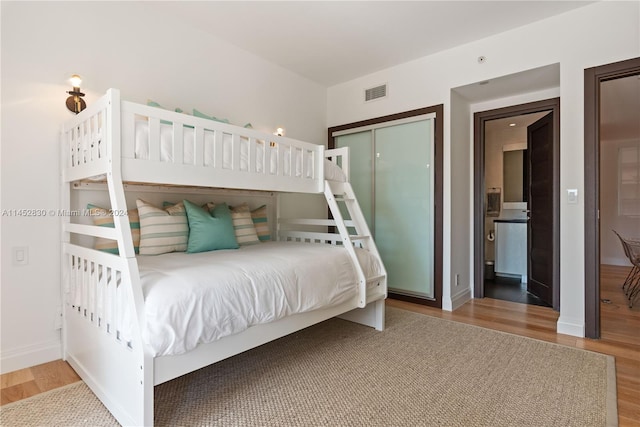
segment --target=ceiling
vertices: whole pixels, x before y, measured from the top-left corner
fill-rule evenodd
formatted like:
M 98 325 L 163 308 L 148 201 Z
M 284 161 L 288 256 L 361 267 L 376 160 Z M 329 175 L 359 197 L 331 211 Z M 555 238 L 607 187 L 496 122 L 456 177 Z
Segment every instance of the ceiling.
M 495 1 L 472 0 L 466 1 L 237 1 L 147 1 L 137 3 L 151 14 L 156 12 L 169 19 L 181 19 L 189 26 L 214 36 L 326 87 L 354 79 L 365 75 L 566 12 L 595 2 L 566 0 L 530 1 L 509 0 Z M 609 84 L 602 97 L 602 133 L 613 139 L 625 139 L 640 128 L 637 117 L 640 110 L 640 80 L 636 78 Z M 474 83 L 454 90 L 471 102 L 479 102 L 511 95 L 522 87 L 522 80 L 526 79 L 528 87 L 538 90 L 559 86 L 559 63 L 491 80 L 488 84 Z
M 192 26 L 325 86 L 331 86 L 393 66 L 518 27 L 592 3 L 592 1 L 476 1 L 196 1 L 140 2 L 151 11 L 181 18 Z

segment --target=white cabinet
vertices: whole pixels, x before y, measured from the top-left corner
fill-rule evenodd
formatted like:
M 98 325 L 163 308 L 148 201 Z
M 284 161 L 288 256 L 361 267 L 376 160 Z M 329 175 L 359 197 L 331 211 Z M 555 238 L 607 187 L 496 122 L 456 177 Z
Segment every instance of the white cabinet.
M 496 274 L 515 275 L 519 275 L 523 283 L 527 283 L 527 224 L 524 222 L 513 222 L 495 221 L 495 246 L 496 250 L 495 269 Z

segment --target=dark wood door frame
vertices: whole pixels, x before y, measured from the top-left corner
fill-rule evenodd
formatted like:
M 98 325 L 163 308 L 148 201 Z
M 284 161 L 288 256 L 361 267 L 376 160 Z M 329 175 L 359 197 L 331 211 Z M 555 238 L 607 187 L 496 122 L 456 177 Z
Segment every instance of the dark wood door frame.
M 485 182 L 485 142 L 484 138 L 486 122 L 490 120 L 546 111 L 553 111 L 553 212 L 553 249 L 554 253 L 553 262 L 553 306 L 555 310 L 559 310 L 560 280 L 560 181 L 560 98 L 553 98 L 545 100 L 480 112 L 474 114 L 474 257 L 474 298 L 484 298 L 484 293 L 485 225 L 485 208 L 484 204 Z
M 599 203 L 600 159 L 599 151 L 600 137 L 600 93 L 601 83 L 605 81 L 640 74 L 640 57 L 586 69 L 584 73 L 584 174 L 585 200 L 584 204 L 585 228 L 585 336 L 594 339 L 600 338 L 600 249 Z
M 434 299 L 426 299 L 405 295 L 389 293 L 390 297 L 439 308 L 442 308 L 443 270 L 443 171 L 444 123 L 443 114 L 444 108 L 443 104 L 417 109 L 347 124 L 332 127 L 328 129 L 328 148 L 335 148 L 334 132 L 366 126 L 427 114 L 435 113 L 434 146 L 434 164 L 435 168 L 434 177 Z

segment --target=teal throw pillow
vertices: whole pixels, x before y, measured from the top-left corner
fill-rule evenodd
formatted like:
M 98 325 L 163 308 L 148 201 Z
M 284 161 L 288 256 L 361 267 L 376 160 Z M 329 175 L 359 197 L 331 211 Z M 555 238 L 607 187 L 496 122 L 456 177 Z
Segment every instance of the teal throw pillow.
M 203 113 L 196 109 L 193 109 L 193 116 L 206 119 L 229 124 L 229 120 L 225 119 L 220 119 L 216 117 L 207 115 Z
M 186 209 L 189 226 L 189 235 L 186 253 L 193 253 L 225 249 L 237 249 L 239 246 L 235 234 L 232 217 L 229 207 L 225 203 L 216 205 L 214 209 L 209 212 L 201 207 L 184 199 L 184 205 Z
M 169 110 L 169 109 L 164 107 L 158 103 L 152 100 L 148 100 L 147 102 L 147 106 Z M 160 120 L 161 124 L 170 125 L 174 124 L 170 121 L 164 120 Z M 184 112 L 181 108 L 177 107 L 173 110 L 178 113 L 184 113 Z M 184 126 L 188 128 L 194 128 L 191 126 Z

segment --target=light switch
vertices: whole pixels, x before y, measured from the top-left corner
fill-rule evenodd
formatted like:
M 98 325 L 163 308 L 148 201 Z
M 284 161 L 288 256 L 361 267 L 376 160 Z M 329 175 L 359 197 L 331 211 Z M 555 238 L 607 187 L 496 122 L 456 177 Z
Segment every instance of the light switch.
M 567 203 L 572 204 L 577 204 L 578 202 L 578 190 L 576 189 L 567 189 Z
M 28 248 L 26 247 L 14 247 L 13 250 L 13 264 L 16 265 L 27 265 L 28 263 Z

